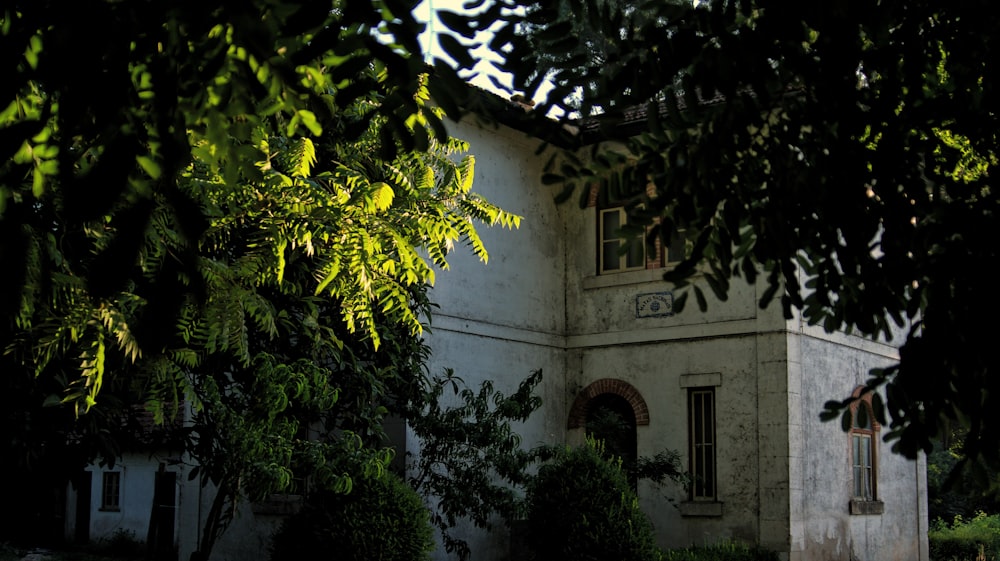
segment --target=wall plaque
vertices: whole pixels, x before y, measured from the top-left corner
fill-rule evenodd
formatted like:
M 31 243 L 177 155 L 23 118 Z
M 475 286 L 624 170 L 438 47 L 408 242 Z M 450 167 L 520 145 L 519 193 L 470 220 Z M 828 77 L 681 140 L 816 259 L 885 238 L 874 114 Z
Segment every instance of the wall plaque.
M 636 318 L 666 317 L 673 315 L 673 296 L 672 292 L 666 291 L 665 292 L 645 293 L 636 295 Z

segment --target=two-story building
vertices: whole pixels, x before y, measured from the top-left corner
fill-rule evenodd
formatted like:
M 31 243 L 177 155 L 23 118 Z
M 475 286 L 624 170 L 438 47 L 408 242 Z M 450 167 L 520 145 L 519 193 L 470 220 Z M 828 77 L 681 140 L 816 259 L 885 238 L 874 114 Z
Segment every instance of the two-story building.
M 552 202 L 559 189 L 539 184 L 545 158 L 534 155 L 538 143 L 509 128 L 489 129 L 467 124 L 453 134 L 470 142 L 477 159 L 476 189 L 506 209 L 524 216 L 520 230 L 483 232 L 491 259 L 485 267 L 471 255 L 455 254 L 450 271 L 440 274 L 432 296 L 438 305 L 429 341 L 434 351 L 432 370 L 451 366 L 471 385 L 490 378 L 509 391 L 533 369 L 543 368 L 543 410 L 524 429 L 524 443 L 582 442 L 589 412 L 598 404 L 628 413 L 635 430 L 635 451 L 649 457 L 665 449 L 679 451 L 692 479 L 688 488 L 665 489 L 639 483 L 640 504 L 653 520 L 660 545 L 675 547 L 732 539 L 762 544 L 791 560 L 927 559 L 925 464 L 890 453 L 871 414 L 855 415 L 855 427 L 844 433 L 839 422 L 822 422 L 818 416 L 827 400 L 844 398 L 862 386 L 871 368 L 889 364 L 898 358 L 895 346 L 807 325 L 797 317 L 786 321 L 779 305 L 759 309 L 760 287 L 734 280 L 727 302 L 711 301 L 705 314 L 693 304 L 674 314 L 674 288 L 662 280 L 663 272 L 682 257 L 683 242 L 652 251 L 639 242 L 623 253 L 617 231 L 627 217 L 622 207 Z M 478 561 L 506 558 L 497 536 L 482 536 L 474 557 Z
M 843 398 L 862 386 L 871 368 L 891 363 L 898 357 L 894 345 L 812 327 L 797 319 L 785 319 L 779 306 L 759 309 L 760 287 L 735 281 L 726 302 L 710 301 L 704 314 L 693 305 L 675 314 L 673 287 L 662 280 L 662 273 L 678 260 L 684 244 L 651 250 L 639 242 L 623 254 L 617 228 L 627 219 L 621 206 L 555 204 L 556 189 L 540 183 L 545 156 L 536 155 L 537 142 L 511 127 L 484 128 L 470 122 L 454 125 L 452 134 L 469 142 L 477 159 L 475 189 L 500 206 L 524 217 L 520 230 L 481 230 L 491 256 L 487 267 L 468 251 L 451 256 L 451 270 L 439 272 L 431 297 L 438 305 L 427 339 L 432 348 L 431 373 L 452 367 L 471 387 L 488 378 L 507 392 L 533 370 L 543 369 L 543 408 L 522 427 L 524 445 L 582 443 L 588 419 L 598 405 L 624 413 L 634 430 L 635 453 L 648 457 L 666 449 L 678 451 L 691 477 L 691 485 L 662 488 L 639 482 L 640 504 L 653 521 L 659 543 L 668 548 L 730 539 L 760 544 L 793 561 L 927 559 L 925 464 L 890 453 L 871 414 L 857 415 L 854 428 L 845 433 L 839 424 L 819 421 L 824 401 Z M 195 548 L 207 505 L 206 490 L 186 478 L 186 467 L 163 457 L 125 459 L 109 471 L 96 467 L 87 492 L 76 495 L 83 502 L 67 519 L 89 527 L 70 529 L 71 535 L 110 536 L 114 520 L 143 537 L 153 513 L 154 482 L 173 481 L 177 493 L 160 501 L 170 506 L 175 520 L 167 524 L 180 559 L 186 559 Z M 214 549 L 213 559 L 266 559 L 269 534 L 280 518 L 281 504 L 242 513 Z M 468 531 L 474 561 L 509 560 L 511 536 Z M 407 447 L 418 453 L 419 444 L 409 438 Z

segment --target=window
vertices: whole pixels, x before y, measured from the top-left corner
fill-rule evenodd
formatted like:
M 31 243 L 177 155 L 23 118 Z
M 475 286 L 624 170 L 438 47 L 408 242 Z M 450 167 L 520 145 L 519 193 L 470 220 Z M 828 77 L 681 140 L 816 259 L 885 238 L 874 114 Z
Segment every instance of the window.
M 665 263 L 672 265 L 679 263 L 689 256 L 694 244 L 692 240 L 687 240 L 685 229 L 674 229 L 671 235 L 669 244 L 665 252 Z
M 102 484 L 102 495 L 101 510 L 116 511 L 120 510 L 121 472 L 117 471 L 107 471 L 103 473 Z
M 851 514 L 882 514 L 882 504 L 878 499 L 877 456 L 877 436 L 879 427 L 873 416 L 871 405 L 871 394 L 867 394 L 856 401 L 851 408 L 852 419 L 851 430 L 849 431 L 851 468 Z M 860 387 L 855 393 L 855 398 L 860 395 Z
M 599 210 L 599 237 L 600 241 L 599 256 L 599 274 L 642 269 L 646 268 L 646 259 L 645 242 L 642 236 L 638 236 L 631 239 L 621 237 L 620 229 L 627 224 L 627 214 L 623 206 Z M 621 250 L 626 244 L 628 249 Z
M 715 415 L 714 400 L 716 391 L 712 386 L 688 389 L 689 428 L 691 488 L 691 501 L 715 501 L 716 495 Z
M 596 396 L 591 400 L 587 409 L 585 425 L 587 436 L 603 442 L 605 453 L 621 459 L 627 472 L 630 483 L 635 491 L 637 483 L 634 467 L 637 459 L 637 448 L 636 417 L 631 404 L 623 397 L 609 392 Z
M 873 500 L 875 496 L 874 492 L 875 488 L 873 462 L 874 458 L 872 436 L 871 423 L 866 412 L 864 413 L 865 407 L 861 406 L 857 410 L 863 414 L 855 415 L 853 428 L 851 432 L 852 448 L 853 480 L 853 498 L 864 500 Z

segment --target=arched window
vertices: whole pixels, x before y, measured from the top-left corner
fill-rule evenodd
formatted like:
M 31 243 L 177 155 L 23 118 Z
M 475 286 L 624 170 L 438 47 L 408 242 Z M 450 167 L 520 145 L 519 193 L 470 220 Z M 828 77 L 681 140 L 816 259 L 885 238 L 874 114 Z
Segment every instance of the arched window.
M 586 432 L 588 436 L 604 442 L 605 450 L 610 454 L 622 458 L 624 465 L 630 465 L 635 462 L 637 455 L 636 420 L 632 405 L 619 395 L 607 393 L 596 396 L 588 404 L 585 423 Z
M 606 451 L 621 458 L 626 466 L 634 463 L 637 458 L 637 426 L 649 425 L 649 411 L 646 404 L 638 390 L 623 380 L 608 378 L 604 378 L 591 383 L 578 394 L 571 408 L 567 428 L 572 429 L 584 428 L 588 436 L 604 441 Z M 634 488 L 637 482 L 633 479 L 631 482 Z
M 867 404 L 862 401 L 855 410 L 851 432 L 853 477 L 853 497 L 862 500 L 875 500 L 876 481 L 874 469 L 875 458 L 873 437 L 874 433 L 872 425 L 871 412 Z
M 862 394 L 863 386 L 854 391 L 854 397 L 859 398 L 851 406 L 852 423 L 849 433 L 852 476 L 851 514 L 878 514 L 882 512 L 881 503 L 878 499 L 878 435 L 880 427 L 874 416 L 871 403 L 872 397 L 871 392 Z

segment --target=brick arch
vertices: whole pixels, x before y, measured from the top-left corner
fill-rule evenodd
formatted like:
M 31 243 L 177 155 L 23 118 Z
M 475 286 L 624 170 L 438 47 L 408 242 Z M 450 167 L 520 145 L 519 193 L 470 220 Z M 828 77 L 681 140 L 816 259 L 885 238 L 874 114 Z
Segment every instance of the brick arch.
M 874 414 L 872 402 L 872 393 L 865 385 L 859 385 L 853 391 L 851 395 L 853 399 L 849 406 L 852 417 L 852 428 L 854 416 L 857 414 L 858 407 L 866 407 L 866 412 L 871 423 L 874 431 L 880 431 L 881 426 Z
M 594 398 L 606 394 L 614 394 L 624 399 L 631 405 L 637 426 L 650 424 L 648 408 L 639 391 L 629 383 L 618 379 L 604 378 L 591 383 L 578 394 L 571 408 L 568 420 L 568 428 L 573 429 L 585 426 L 589 406 Z

